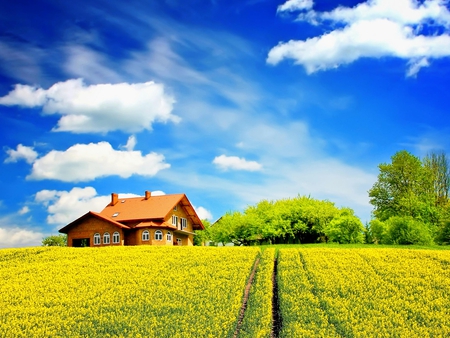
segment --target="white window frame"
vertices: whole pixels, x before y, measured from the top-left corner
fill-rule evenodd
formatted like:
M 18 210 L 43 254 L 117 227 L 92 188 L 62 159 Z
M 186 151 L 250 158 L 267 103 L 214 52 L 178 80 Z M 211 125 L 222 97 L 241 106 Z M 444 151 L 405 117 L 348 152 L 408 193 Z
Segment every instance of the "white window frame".
M 110 244 L 110 236 L 109 232 L 105 232 L 103 236 L 103 244 Z
M 99 233 L 95 233 L 94 236 L 94 245 L 100 245 L 101 243 L 101 235 Z
M 187 228 L 187 219 L 185 218 L 181 218 L 181 222 L 182 228 L 183 229 Z
M 120 233 L 116 231 L 116 232 L 113 233 L 113 244 L 116 244 L 120 243 Z
M 156 230 L 154 234 L 155 241 L 156 240 L 161 241 L 163 238 L 163 232 L 160 230 Z
M 172 240 L 172 235 L 170 231 L 168 231 L 166 237 L 168 242 L 171 242 Z
M 142 241 L 149 241 L 150 235 L 149 231 L 148 230 L 144 230 L 142 233 Z
M 178 226 L 178 216 L 176 215 L 172 215 L 172 225 L 177 226 Z

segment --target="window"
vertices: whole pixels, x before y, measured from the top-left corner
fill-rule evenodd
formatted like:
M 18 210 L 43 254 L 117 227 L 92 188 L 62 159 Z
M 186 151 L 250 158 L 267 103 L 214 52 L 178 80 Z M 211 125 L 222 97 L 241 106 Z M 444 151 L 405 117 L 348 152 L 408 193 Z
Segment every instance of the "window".
M 118 244 L 120 241 L 120 236 L 119 232 L 114 232 L 113 235 L 113 242 L 114 244 Z
M 172 217 L 172 225 L 177 226 L 178 224 L 178 216 L 174 215 Z
M 185 218 L 181 218 L 181 224 L 183 229 L 187 227 L 187 219 Z
M 172 235 L 170 231 L 167 232 L 167 237 L 166 237 L 168 242 L 171 242 L 172 240 Z
M 100 245 L 101 243 L 101 237 L 99 233 L 95 233 L 97 234 L 94 234 L 94 245 Z
M 175 205 L 173 209 L 175 211 L 177 211 L 177 205 Z
M 142 241 L 148 241 L 149 239 L 149 232 L 148 230 L 144 230 L 142 233 Z
M 179 238 L 177 238 L 177 245 L 181 246 L 182 244 L 182 240 Z
M 163 239 L 163 235 L 162 231 L 158 230 L 156 230 L 155 233 L 155 240 L 161 240 Z
M 110 244 L 110 235 L 107 231 L 105 234 L 104 232 L 103 239 L 103 244 Z

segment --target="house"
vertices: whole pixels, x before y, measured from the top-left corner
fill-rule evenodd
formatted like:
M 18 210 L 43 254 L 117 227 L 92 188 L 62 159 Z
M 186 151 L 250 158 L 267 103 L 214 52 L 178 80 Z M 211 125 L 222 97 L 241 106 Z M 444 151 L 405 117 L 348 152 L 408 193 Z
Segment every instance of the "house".
M 134 245 L 193 245 L 194 230 L 203 230 L 204 226 L 185 194 L 176 194 L 152 196 L 151 191 L 145 191 L 145 197 L 121 198 L 115 193 L 111 193 L 111 202 L 99 213 L 91 211 L 62 228 L 58 231 L 68 235 L 67 242 L 69 246 L 75 247 L 88 246 L 92 247 Z

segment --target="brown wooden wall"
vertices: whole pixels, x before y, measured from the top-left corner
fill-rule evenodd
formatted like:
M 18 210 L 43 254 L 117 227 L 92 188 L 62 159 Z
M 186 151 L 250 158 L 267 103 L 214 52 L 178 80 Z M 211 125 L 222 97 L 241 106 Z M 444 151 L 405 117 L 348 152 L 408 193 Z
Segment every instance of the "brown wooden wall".
M 101 244 L 96 246 L 111 246 L 124 245 L 124 233 L 122 229 L 102 220 L 92 217 L 91 217 L 76 225 L 71 228 L 68 233 L 68 246 L 72 246 L 73 239 L 79 239 L 90 238 L 90 246 L 93 247 L 94 245 L 94 234 L 99 233 L 101 237 Z M 110 244 L 103 244 L 103 234 L 108 231 L 110 235 Z M 120 235 L 120 240 L 119 244 L 113 244 L 113 233 L 117 231 Z

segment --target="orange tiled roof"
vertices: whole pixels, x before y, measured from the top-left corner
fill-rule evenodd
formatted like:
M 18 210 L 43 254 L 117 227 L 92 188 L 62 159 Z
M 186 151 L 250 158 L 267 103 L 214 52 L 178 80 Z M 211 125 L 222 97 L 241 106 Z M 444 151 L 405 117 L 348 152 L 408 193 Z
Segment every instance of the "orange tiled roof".
M 187 198 L 185 194 L 171 194 L 171 195 L 125 198 L 118 198 L 117 202 L 113 205 L 110 203 L 99 213 L 104 217 L 117 222 L 143 221 L 158 220 L 161 222 L 170 214 L 175 206 L 180 205 L 184 208 L 186 212 L 191 218 L 194 225 L 194 229 L 204 229 L 203 225 L 190 202 Z

